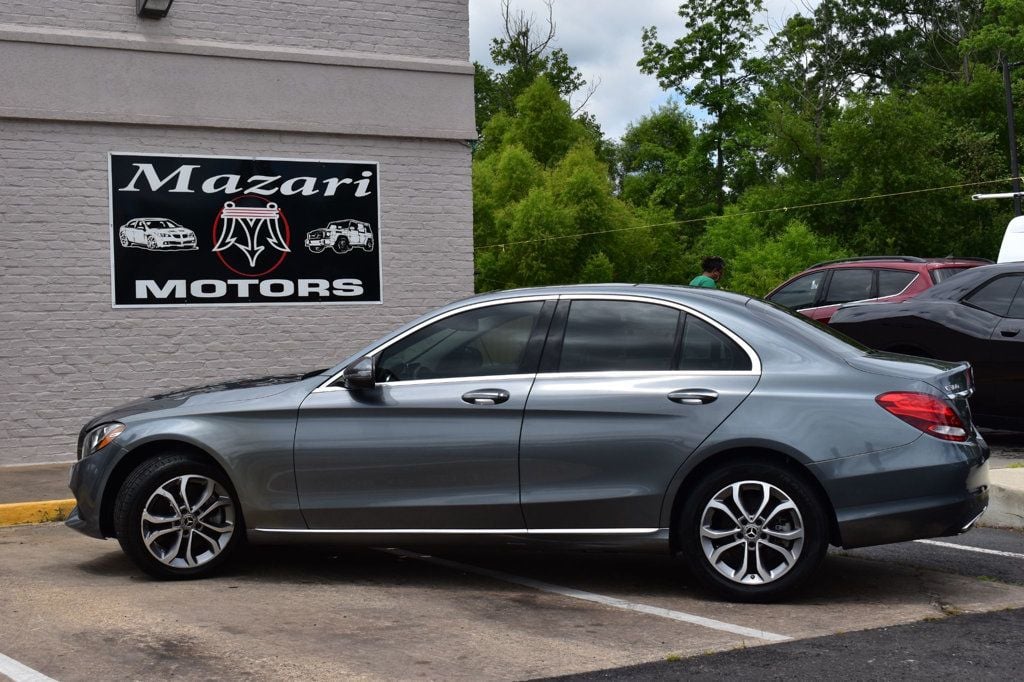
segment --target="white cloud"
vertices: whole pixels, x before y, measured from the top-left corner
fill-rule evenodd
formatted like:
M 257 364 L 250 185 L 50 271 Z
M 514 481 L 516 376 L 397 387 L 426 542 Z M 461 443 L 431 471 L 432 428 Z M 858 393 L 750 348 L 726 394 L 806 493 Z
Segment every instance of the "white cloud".
M 586 107 L 587 112 L 595 115 L 606 135 L 619 138 L 627 126 L 663 103 L 675 93 L 662 91 L 654 77 L 642 74 L 636 64 L 642 56 L 641 33 L 645 26 L 655 26 L 662 41 L 671 41 L 680 36 L 684 29 L 682 19 L 677 15 L 678 3 L 672 0 L 555 0 L 553 16 L 557 28 L 556 47 L 563 48 L 588 81 L 601 83 Z M 471 59 L 493 67 L 489 55 L 490 39 L 503 33 L 500 0 L 469 0 Z M 766 16 L 760 21 L 776 29 L 789 16 L 799 11 L 807 13 L 804 5 L 814 7 L 818 0 L 766 0 Z M 522 9 L 535 15 L 539 26 L 545 26 L 546 9 L 542 0 L 512 0 L 512 10 Z

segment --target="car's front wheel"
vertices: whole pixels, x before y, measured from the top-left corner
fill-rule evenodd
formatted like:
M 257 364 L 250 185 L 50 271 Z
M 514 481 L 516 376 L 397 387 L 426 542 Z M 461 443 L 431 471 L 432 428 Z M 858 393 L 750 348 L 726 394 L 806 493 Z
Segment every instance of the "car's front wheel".
M 342 254 L 346 253 L 352 249 L 351 248 L 349 241 L 345 236 L 339 236 L 331 248 L 337 253 Z
M 121 246 L 127 248 L 130 244 L 129 238 L 125 232 L 121 231 L 119 234 L 119 239 Z
M 774 600 L 805 584 L 821 564 L 828 546 L 828 523 L 825 511 L 813 489 L 799 476 L 781 466 L 755 460 L 731 463 L 704 476 L 690 493 L 682 506 L 676 528 L 678 544 L 694 576 L 706 586 L 735 601 L 762 602 Z
M 115 530 L 122 549 L 146 573 L 161 579 L 184 579 L 205 577 L 222 565 L 243 540 L 244 528 L 236 495 L 221 469 L 188 453 L 169 452 L 141 463 L 126 479 L 117 496 L 114 509 Z

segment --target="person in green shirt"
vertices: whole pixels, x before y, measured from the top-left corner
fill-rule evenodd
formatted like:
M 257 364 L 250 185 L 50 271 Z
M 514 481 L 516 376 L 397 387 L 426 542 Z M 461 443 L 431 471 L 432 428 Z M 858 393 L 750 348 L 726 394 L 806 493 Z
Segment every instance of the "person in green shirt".
M 702 274 L 694 278 L 689 285 L 694 287 L 717 288 L 717 283 L 720 279 L 724 271 L 725 263 L 723 259 L 716 256 L 703 258 L 702 265 Z

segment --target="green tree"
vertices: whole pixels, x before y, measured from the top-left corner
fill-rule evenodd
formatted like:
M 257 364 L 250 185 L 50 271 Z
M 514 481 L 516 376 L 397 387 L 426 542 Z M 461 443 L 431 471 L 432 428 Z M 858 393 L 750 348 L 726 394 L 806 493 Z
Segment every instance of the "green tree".
M 712 165 L 697 138 L 696 124 L 690 116 L 681 111 L 677 103 L 671 102 L 634 123 L 629 125 L 617 149 L 617 172 L 621 198 L 638 207 L 661 207 L 667 209 L 676 220 L 710 215 L 715 209 L 715 191 Z
M 481 135 L 494 115 L 500 112 L 513 113 L 517 98 L 542 74 L 565 100 L 582 90 L 587 93 L 584 104 L 593 90 L 586 90 L 587 82 L 578 69 L 571 64 L 564 50 L 552 47 L 556 34 L 556 25 L 553 20 L 553 0 L 544 1 L 547 12 L 543 28 L 534 16 L 522 10 L 512 10 L 509 0 L 501 0 L 504 34 L 491 40 L 490 56 L 497 69 L 491 69 L 475 61 L 475 98 L 477 131 Z M 585 116 L 581 121 L 599 131 L 596 120 Z
M 606 162 L 597 155 L 592 131 L 573 117 L 568 104 L 542 75 L 518 97 L 514 114 L 498 113 L 487 126 L 473 163 L 474 228 L 478 290 L 487 290 L 519 286 L 619 279 L 629 280 L 645 274 L 659 247 L 651 230 L 641 227 L 629 206 L 615 195 Z
M 696 253 L 706 255 L 717 255 L 724 258 L 727 263 L 723 286 L 729 290 L 756 296 L 763 296 L 780 283 L 814 263 L 844 257 L 848 254 L 835 239 L 814 234 L 806 224 L 798 220 L 789 220 L 778 234 L 772 235 L 756 216 L 737 214 L 735 210 L 722 218 L 709 221 L 707 230 L 696 246 Z
M 676 90 L 683 95 L 687 104 L 696 105 L 706 110 L 712 118 L 707 126 L 716 168 L 716 207 L 719 214 L 724 211 L 727 182 L 729 144 L 745 124 L 753 79 L 750 67 L 755 41 L 762 31 L 762 27 L 754 23 L 753 15 L 764 10 L 760 0 L 684 0 L 678 11 L 688 32 L 669 46 L 659 41 L 656 27 L 645 28 L 642 35 L 643 57 L 637 64 L 644 73 L 655 75 L 663 88 Z

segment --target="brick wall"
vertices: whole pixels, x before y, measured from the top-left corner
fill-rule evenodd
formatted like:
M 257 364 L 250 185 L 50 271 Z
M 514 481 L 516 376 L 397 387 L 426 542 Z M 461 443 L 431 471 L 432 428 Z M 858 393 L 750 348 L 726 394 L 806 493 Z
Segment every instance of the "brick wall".
M 84 420 L 107 407 L 167 389 L 222 379 L 315 369 L 332 365 L 360 346 L 428 309 L 472 292 L 472 230 L 469 149 L 461 142 L 162 127 L 51 123 L 0 119 L 0 295 L 0 437 L 6 445 L 0 453 L 0 465 L 71 460 L 77 432 Z M 119 151 L 377 160 L 380 164 L 383 305 L 145 309 L 111 309 L 110 300 L 107 151 Z M 193 2 L 178 0 L 173 11 L 184 11 Z M 300 5 L 304 3 L 250 3 L 254 5 Z M 427 6 L 451 3 L 411 3 Z
M 160 20 L 139 19 L 135 14 L 135 0 L 0 0 L 0 23 L 53 28 L 135 34 L 153 38 L 179 38 L 277 46 L 323 49 L 430 58 L 468 60 L 468 3 L 464 0 L 271 0 L 175 0 L 168 16 Z

